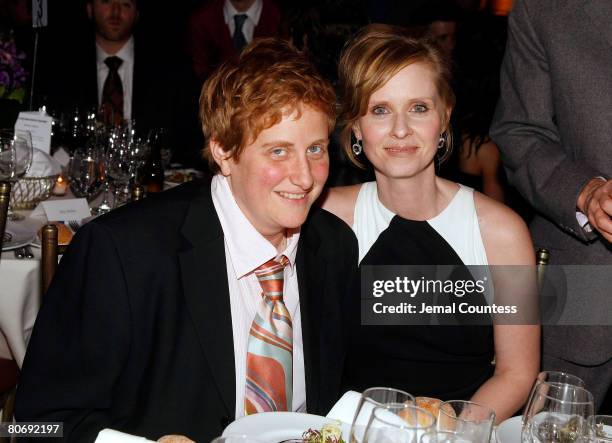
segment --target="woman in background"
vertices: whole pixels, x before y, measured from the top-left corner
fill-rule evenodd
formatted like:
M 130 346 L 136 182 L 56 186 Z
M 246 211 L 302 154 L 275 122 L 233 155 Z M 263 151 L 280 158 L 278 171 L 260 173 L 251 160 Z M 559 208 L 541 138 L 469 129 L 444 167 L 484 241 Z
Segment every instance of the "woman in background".
M 449 72 L 438 50 L 426 43 L 412 39 L 400 28 L 384 25 L 369 25 L 361 30 L 343 51 L 339 67 L 342 108 L 340 121 L 345 151 L 354 163 L 360 164 L 358 157 L 365 155 L 374 168 L 376 181 L 352 186 L 331 188 L 322 206 L 343 219 L 354 231 L 358 239 L 360 265 L 534 265 L 534 254 L 528 231 L 521 219 L 507 207 L 469 188 L 436 176 L 436 164 L 448 156 L 448 124 L 455 98 L 449 84 Z M 351 334 L 352 341 L 347 368 L 349 382 L 356 390 L 378 385 L 389 385 L 412 393 L 447 399 L 471 399 L 495 408 L 498 422 L 508 418 L 523 405 L 539 367 L 539 327 L 510 325 L 478 326 L 361 326 L 358 322 Z

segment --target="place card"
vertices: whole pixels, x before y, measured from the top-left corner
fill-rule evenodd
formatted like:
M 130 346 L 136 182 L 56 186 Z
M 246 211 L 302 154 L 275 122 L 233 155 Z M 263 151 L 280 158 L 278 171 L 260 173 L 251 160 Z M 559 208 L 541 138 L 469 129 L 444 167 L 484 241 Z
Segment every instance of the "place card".
M 42 151 L 50 155 L 51 135 L 53 118 L 45 113 L 44 111 L 40 112 L 34 111 L 32 112 L 20 112 L 16 123 L 14 129 L 16 133 L 27 131 L 31 132 L 33 147 Z
M 48 221 L 63 221 L 75 220 L 79 221 L 92 215 L 86 199 L 84 198 L 78 198 L 76 199 L 68 199 L 48 200 L 40 203 L 30 216 L 38 216 L 44 213 L 46 216 Z

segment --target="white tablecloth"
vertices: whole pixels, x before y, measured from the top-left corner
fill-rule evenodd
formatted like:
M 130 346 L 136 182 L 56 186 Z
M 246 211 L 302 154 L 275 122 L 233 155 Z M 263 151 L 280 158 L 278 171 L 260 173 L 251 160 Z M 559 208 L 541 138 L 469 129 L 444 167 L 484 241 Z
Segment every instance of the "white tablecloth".
M 0 334 L 0 358 L 14 358 L 21 367 L 33 325 L 40 306 L 41 283 L 40 268 L 40 251 L 34 251 L 37 257 L 33 259 L 27 259 L 19 260 L 15 259 L 12 251 L 2 253 L 0 264 Z

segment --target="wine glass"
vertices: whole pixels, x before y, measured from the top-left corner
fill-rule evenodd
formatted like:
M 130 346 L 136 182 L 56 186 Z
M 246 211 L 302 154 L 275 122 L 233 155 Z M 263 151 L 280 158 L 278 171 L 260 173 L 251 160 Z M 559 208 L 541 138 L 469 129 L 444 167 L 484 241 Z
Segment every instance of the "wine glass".
M 568 373 L 556 371 L 543 371 L 538 374 L 529 394 L 527 402 L 526 402 L 522 417 L 522 426 L 524 426 L 526 413 L 530 406 L 533 399 L 533 396 L 537 387 L 541 383 L 559 383 L 568 384 L 580 387 L 585 388 L 585 384 L 583 380 L 578 377 Z
M 2 129 L 0 132 L 0 180 L 9 181 L 13 190 L 15 185 L 19 179 L 26 174 L 30 167 L 32 162 L 33 150 L 31 135 L 29 131 L 20 131 L 16 132 L 9 130 Z M 25 216 L 17 214 L 12 211 L 11 199 L 9 199 L 9 205 L 8 220 L 15 221 L 23 220 Z
M 540 383 L 536 388 L 529 408 L 526 412 L 525 421 L 521 435 L 522 442 L 540 442 L 544 443 L 565 442 L 577 442 L 589 437 L 590 429 L 589 422 L 592 423 L 594 412 L 593 395 L 582 387 L 561 383 Z
M 382 406 L 388 403 L 409 403 L 414 404 L 415 400 L 413 396 L 406 392 L 397 389 L 384 387 L 375 387 L 364 390 L 358 403 L 351 427 L 350 434 L 350 443 L 362 442 L 366 426 L 369 422 L 372 412 L 375 407 Z
M 495 419 L 495 414 L 494 410 L 484 405 L 470 401 L 458 400 L 451 400 L 442 403 L 438 412 L 437 430 L 453 432 L 467 440 L 476 443 L 489 443 Z
M 69 167 L 70 187 L 75 196 L 80 198 L 85 197 L 89 201 L 93 199 L 100 191 L 102 183 L 103 174 L 100 168 L 102 159 L 100 151 L 95 143 L 89 142 L 86 147 L 75 151 Z
M 365 431 L 364 439 L 364 443 L 380 443 L 387 442 L 410 443 L 417 443 L 422 435 L 435 430 L 436 418 L 428 411 L 418 407 L 413 404 L 401 403 L 389 403 L 383 406 L 375 407 Z

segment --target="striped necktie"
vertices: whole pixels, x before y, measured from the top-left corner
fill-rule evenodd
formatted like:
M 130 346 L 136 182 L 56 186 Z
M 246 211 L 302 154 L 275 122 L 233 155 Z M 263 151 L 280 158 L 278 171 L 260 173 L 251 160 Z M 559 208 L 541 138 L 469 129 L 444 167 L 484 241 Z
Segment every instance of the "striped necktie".
M 290 261 L 283 255 L 279 260 L 271 260 L 262 265 L 254 271 L 263 290 L 262 297 L 257 313 L 250 328 L 247 357 L 245 407 L 245 415 L 259 412 L 276 411 L 289 411 L 292 404 L 292 356 L 293 352 L 292 323 L 289 313 L 283 301 L 283 290 L 284 268 Z

